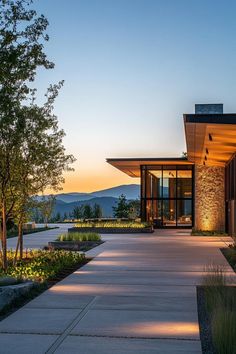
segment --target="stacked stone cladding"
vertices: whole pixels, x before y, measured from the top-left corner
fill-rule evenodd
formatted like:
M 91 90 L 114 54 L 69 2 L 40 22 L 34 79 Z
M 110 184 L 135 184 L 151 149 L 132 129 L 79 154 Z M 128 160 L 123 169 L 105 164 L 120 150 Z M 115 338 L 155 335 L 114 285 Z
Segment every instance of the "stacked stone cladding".
M 197 230 L 221 231 L 225 231 L 225 171 L 224 167 L 213 166 L 195 165 L 195 223 L 194 228 Z

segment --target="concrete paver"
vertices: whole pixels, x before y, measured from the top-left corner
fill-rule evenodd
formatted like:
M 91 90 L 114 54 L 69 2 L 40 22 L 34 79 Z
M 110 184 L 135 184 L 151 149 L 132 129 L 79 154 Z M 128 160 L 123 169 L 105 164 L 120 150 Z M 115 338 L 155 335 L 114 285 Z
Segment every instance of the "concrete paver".
M 0 341 L 16 340 L 19 344 L 17 354 L 26 353 L 33 348 L 33 335 L 36 343 L 44 342 L 33 353 L 56 353 L 111 354 L 192 353 L 201 353 L 201 345 L 199 335 L 196 293 L 196 285 L 201 283 L 203 267 L 213 262 L 224 266 L 230 281 L 235 282 L 235 276 L 219 249 L 231 242 L 230 238 L 204 237 L 191 237 L 187 230 L 159 230 L 151 235 L 140 234 L 130 235 L 103 235 L 105 243 L 86 253 L 96 258 L 57 284 L 0 323 Z M 70 225 L 64 225 L 59 229 L 26 236 L 27 247 L 42 247 L 50 240 L 54 239 Z M 19 331 L 25 340 L 26 348 L 23 346 Z M 15 353 L 10 344 L 8 353 Z M 48 339 L 44 341 L 44 333 Z M 0 353 L 5 353 L 1 347 Z
M 197 354 L 201 353 L 201 346 L 199 341 L 178 340 L 160 339 L 145 339 L 117 338 L 93 337 L 68 336 L 59 348 L 54 352 L 57 354 L 67 354 L 65 353 L 76 354 L 80 353 L 87 354 L 134 354 L 132 353 L 141 354 L 191 354 Z
M 81 311 L 82 310 L 76 309 L 67 309 L 29 308 L 23 307 L 4 320 L 0 322 L 0 333 L 27 333 L 34 334 L 32 333 L 45 334 L 61 334 Z
M 52 335 L 45 335 L 25 334 L 0 334 L 0 352 L 6 354 L 10 354 L 14 353 L 16 354 L 20 353 L 29 354 L 44 354 L 49 346 L 56 340 L 58 336 Z

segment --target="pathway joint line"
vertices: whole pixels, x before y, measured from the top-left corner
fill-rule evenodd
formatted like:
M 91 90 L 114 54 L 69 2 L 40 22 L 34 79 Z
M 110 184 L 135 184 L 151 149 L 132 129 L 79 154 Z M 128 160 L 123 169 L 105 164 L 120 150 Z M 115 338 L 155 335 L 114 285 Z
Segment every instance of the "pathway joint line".
M 82 319 L 87 313 L 88 311 L 95 302 L 97 300 L 98 296 L 95 296 L 85 307 L 76 317 L 72 322 L 64 331 L 55 341 L 46 352 L 46 354 L 53 354 L 65 339 L 70 333 L 73 329 Z

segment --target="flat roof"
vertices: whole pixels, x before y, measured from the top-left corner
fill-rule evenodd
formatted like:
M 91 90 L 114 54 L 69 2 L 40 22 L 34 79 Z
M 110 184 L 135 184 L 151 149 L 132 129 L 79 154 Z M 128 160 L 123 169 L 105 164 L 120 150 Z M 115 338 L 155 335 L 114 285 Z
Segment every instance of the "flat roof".
M 186 139 L 188 158 L 191 162 L 209 165 L 220 166 L 224 166 L 231 157 L 236 152 L 236 114 L 183 114 Z
M 107 162 L 121 171 L 132 177 L 140 177 L 140 166 L 145 165 L 153 165 L 151 166 L 160 165 L 190 165 L 194 164 L 186 159 L 188 158 L 182 157 L 160 157 L 158 158 L 107 158 L 106 160 Z

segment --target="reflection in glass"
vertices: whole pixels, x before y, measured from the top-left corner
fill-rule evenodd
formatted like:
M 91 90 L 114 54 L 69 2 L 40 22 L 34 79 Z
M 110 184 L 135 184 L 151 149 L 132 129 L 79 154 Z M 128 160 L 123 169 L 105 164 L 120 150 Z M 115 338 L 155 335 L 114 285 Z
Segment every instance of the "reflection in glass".
M 149 171 L 148 173 L 150 177 L 150 193 L 152 198 L 161 198 L 162 196 L 162 171 L 160 170 L 151 170 L 153 171 Z
M 163 200 L 163 205 L 162 209 L 163 215 L 163 226 L 176 226 L 176 211 L 175 200 Z
M 190 170 L 182 170 L 177 172 L 177 178 L 178 176 L 177 185 L 177 197 L 180 198 L 191 198 L 192 196 L 192 171 Z
M 177 200 L 177 220 L 178 226 L 191 226 L 192 224 L 192 201 L 190 200 Z
M 166 198 L 175 198 L 176 196 L 176 170 L 163 170 L 163 197 Z

